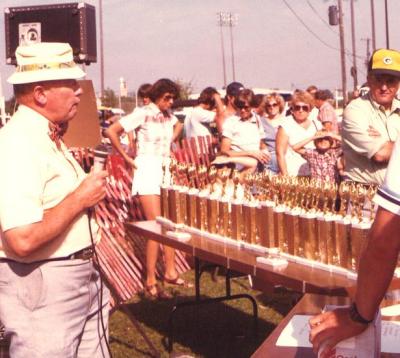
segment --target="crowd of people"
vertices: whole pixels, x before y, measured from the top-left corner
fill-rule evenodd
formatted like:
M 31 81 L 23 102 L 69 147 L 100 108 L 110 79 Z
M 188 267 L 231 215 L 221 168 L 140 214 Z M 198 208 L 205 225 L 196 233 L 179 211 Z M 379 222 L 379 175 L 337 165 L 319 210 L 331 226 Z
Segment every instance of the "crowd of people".
M 305 176 L 334 183 L 349 180 L 368 185 L 380 185 L 375 199 L 378 209 L 365 252 L 360 263 L 356 296 L 351 306 L 316 316 L 310 320 L 310 338 L 315 350 L 322 350 L 321 358 L 331 356 L 336 342 L 364 331 L 373 320 L 393 275 L 400 249 L 400 183 L 397 179 L 400 145 L 396 143 L 400 127 L 400 101 L 396 98 L 400 85 L 400 52 L 384 49 L 373 52 L 370 60 L 367 80 L 370 92 L 353 100 L 344 109 L 343 120 L 339 121 L 330 101 L 332 96 L 329 91 L 311 86 L 305 90 L 296 90 L 287 103 L 277 92 L 260 96 L 236 81 L 228 85 L 224 100 L 215 88 L 209 87 L 203 90 L 192 113 L 181 121 L 173 114 L 172 106 L 179 93 L 177 84 L 166 78 L 141 86 L 142 105 L 123 118 L 113 121 L 104 133 L 133 171 L 132 194 L 138 196 L 147 221 L 160 215 L 160 187 L 171 158 L 171 144 L 183 136 L 213 136 L 219 152 L 216 162 L 233 164 L 243 175 L 259 170 L 268 170 L 274 174 Z M 82 91 L 77 80 L 86 74 L 73 62 L 72 48 L 66 43 L 41 43 L 16 49 L 18 67 L 8 80 L 14 87 L 18 110 L 0 132 L 1 167 L 0 186 L 0 317 L 10 342 L 10 354 L 14 357 L 62 357 L 85 356 L 106 357 L 110 355 L 107 340 L 109 290 L 101 284 L 99 270 L 92 258 L 95 252 L 97 226 L 91 216 L 91 208 L 105 197 L 106 170 L 99 170 L 85 174 L 63 143 L 62 135 L 76 114 Z M 158 283 L 155 270 L 159 249 L 157 242 L 148 239 L 146 251 L 146 273 L 145 294 L 154 299 L 170 298 Z M 164 282 L 180 286 L 190 286 L 175 269 L 174 249 L 166 247 Z M 124 133 L 130 138 L 127 146 L 121 145 L 120 138 Z
M 214 87 L 208 87 L 200 94 L 197 107 L 184 120 L 181 126 L 170 110 L 176 93 L 172 90 L 164 94 L 164 99 L 170 99 L 169 106 L 160 105 L 155 97 L 141 115 L 136 111 L 112 126 L 106 133 L 115 147 L 136 170 L 134 175 L 142 176 L 140 153 L 133 161 L 118 143 L 118 135 L 125 131 L 136 130 L 137 148 L 145 148 L 143 154 L 154 154 L 155 148 L 164 148 L 154 165 L 152 182 L 153 209 L 160 212 L 159 195 L 162 163 L 171 155 L 167 151 L 173 140 L 179 138 L 179 131 L 183 130 L 187 137 L 213 135 L 220 154 L 214 163 L 232 163 L 244 174 L 266 169 L 275 174 L 310 177 L 326 182 L 338 183 L 343 180 L 370 185 L 381 185 L 375 200 L 379 206 L 375 222 L 371 230 L 369 243 L 360 265 L 357 294 L 350 308 L 338 309 L 315 317 L 310 320 L 310 339 L 316 351 L 320 350 L 323 358 L 332 355 L 335 344 L 343 339 L 364 331 L 373 320 L 393 274 L 400 248 L 398 237 L 395 233 L 400 229 L 400 187 L 395 178 L 400 148 L 394 146 L 400 127 L 400 103 L 397 97 L 400 80 L 400 52 L 383 49 L 375 51 L 370 60 L 367 81 L 369 92 L 352 100 L 344 109 L 343 118 L 340 122 L 332 105 L 331 91 L 311 86 L 305 90 L 296 90 L 287 103 L 277 92 L 266 95 L 255 94 L 237 81 L 227 85 L 224 101 Z M 135 190 L 141 197 L 146 196 L 147 181 Z M 163 123 L 169 128 L 161 134 L 153 122 Z M 369 275 L 371 267 L 377 267 L 373 281 Z M 393 153 L 387 175 L 384 176 Z M 154 218 L 153 212 L 146 218 Z M 160 296 L 159 291 L 154 291 L 156 296 Z M 154 283 L 147 281 L 151 288 Z M 155 110 L 149 110 L 155 105 Z

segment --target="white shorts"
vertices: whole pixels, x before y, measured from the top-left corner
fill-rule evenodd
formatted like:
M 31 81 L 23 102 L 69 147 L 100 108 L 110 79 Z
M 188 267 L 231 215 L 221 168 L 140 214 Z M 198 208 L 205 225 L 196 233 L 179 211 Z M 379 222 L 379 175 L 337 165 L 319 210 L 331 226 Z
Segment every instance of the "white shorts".
M 160 156 L 150 155 L 138 155 L 134 160 L 137 167 L 138 168 L 134 171 L 132 183 L 132 195 L 160 195 L 160 187 L 163 181 L 163 163 L 165 163 L 167 169 L 169 168 L 170 158 Z

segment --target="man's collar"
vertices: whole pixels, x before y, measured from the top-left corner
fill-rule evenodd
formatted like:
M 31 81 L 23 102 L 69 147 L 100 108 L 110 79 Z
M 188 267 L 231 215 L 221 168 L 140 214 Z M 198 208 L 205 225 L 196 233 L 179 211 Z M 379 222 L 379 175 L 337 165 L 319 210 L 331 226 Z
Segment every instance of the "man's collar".
M 162 112 L 157 105 L 152 102 L 147 105 L 147 106 L 152 112 L 155 115 L 161 114 L 165 116 L 166 117 L 171 117 L 172 115 L 172 111 Z
M 394 98 L 392 102 L 392 106 L 391 106 L 390 110 L 391 114 L 393 112 L 400 113 L 400 100 L 399 100 L 396 98 Z M 372 97 L 371 93 L 369 93 L 368 96 L 370 101 L 374 108 L 375 108 L 378 110 L 385 111 L 385 108 L 374 100 Z

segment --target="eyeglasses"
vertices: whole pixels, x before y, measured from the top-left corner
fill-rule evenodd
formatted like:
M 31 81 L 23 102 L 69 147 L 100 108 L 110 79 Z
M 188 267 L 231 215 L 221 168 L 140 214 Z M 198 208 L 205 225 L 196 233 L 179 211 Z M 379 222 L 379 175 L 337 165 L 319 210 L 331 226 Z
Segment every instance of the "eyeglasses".
M 307 112 L 308 112 L 310 111 L 310 107 L 307 105 L 295 105 L 294 107 L 293 105 L 293 110 L 295 111 L 299 111 L 301 110 Z
M 248 110 L 252 107 L 249 104 L 243 101 L 237 100 L 235 100 L 234 103 L 235 107 L 239 110 Z
M 269 108 L 278 107 L 279 106 L 278 103 L 270 103 L 265 105 L 267 106 L 265 107 Z
M 379 75 L 374 75 L 374 78 L 376 82 L 380 85 L 385 84 L 389 86 L 393 86 L 398 85 L 399 81 L 399 78 L 389 75 L 385 75 L 377 74 Z

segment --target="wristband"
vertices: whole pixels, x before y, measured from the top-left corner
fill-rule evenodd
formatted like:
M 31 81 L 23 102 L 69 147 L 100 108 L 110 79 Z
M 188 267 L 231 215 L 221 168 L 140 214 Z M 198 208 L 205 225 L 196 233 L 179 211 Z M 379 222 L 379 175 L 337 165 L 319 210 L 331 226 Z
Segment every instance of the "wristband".
M 359 312 L 358 311 L 356 304 L 355 305 L 354 301 L 350 307 L 350 313 L 349 311 L 350 318 L 352 321 L 366 325 L 371 323 L 373 320 L 374 319 L 368 320 L 361 316 Z

